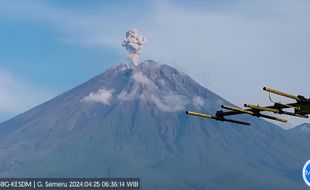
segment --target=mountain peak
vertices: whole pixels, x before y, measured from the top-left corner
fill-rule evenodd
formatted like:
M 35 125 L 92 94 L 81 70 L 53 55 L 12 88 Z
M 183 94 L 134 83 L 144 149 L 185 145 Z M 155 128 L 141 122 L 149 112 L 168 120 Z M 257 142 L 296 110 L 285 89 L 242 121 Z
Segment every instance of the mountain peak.
M 161 64 L 153 60 L 147 60 L 145 61 L 144 61 L 137 65 L 137 67 L 143 67 L 141 68 L 145 67 L 152 68 L 157 68 L 163 64 Z
M 155 61 L 151 60 L 146 60 L 146 61 L 139 63 L 141 64 L 136 65 L 121 63 L 113 66 L 109 69 L 106 71 L 110 71 L 117 72 L 123 71 L 127 69 L 139 70 L 144 69 L 152 69 L 159 68 L 162 64 L 159 63 Z
M 131 74 L 139 72 L 142 72 L 149 75 L 150 73 L 154 73 L 154 71 L 159 70 L 160 70 L 163 65 L 156 62 L 152 60 L 147 60 L 137 65 L 127 64 L 122 63 L 117 65 L 112 66 L 112 67 L 97 77 L 102 78 L 108 77 L 109 78 L 124 74 L 124 73 Z M 171 66 L 169 69 L 173 69 Z
M 166 112 L 175 111 L 184 111 L 186 106 L 192 104 L 198 107 L 202 106 L 204 104 L 204 100 L 208 95 L 202 92 L 202 87 L 200 86 L 188 76 L 167 65 L 158 63 L 152 60 L 147 60 L 135 66 L 133 65 L 120 64 L 112 67 L 102 74 L 83 85 L 88 87 L 80 101 L 86 104 L 92 102 L 102 103 L 108 105 L 121 102 L 135 100 L 154 105 L 162 111 Z
M 304 123 L 302 124 L 301 124 L 292 129 L 292 130 L 296 130 L 302 132 L 309 132 L 310 134 L 310 123 Z

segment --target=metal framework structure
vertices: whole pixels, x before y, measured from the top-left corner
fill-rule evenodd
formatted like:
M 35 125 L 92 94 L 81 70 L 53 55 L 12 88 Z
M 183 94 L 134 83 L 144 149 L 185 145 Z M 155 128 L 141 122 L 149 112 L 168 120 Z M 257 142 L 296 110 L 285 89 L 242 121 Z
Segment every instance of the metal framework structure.
M 264 87 L 263 90 L 269 93 L 269 100 L 275 104 L 271 106 L 264 106 L 248 104 L 244 104 L 245 109 L 240 108 L 231 106 L 222 105 L 221 107 L 227 111 L 220 110 L 215 113 L 215 115 L 212 115 L 201 113 L 190 111 L 186 111 L 186 114 L 215 120 L 228 122 L 235 123 L 243 125 L 250 125 L 250 123 L 233 119 L 227 118 L 226 116 L 236 115 L 241 114 L 247 114 L 253 116 L 269 119 L 277 121 L 286 123 L 288 120 L 260 113 L 263 112 L 270 112 L 276 114 L 282 114 L 296 117 L 305 118 L 309 118 L 310 110 L 310 98 L 308 99 L 303 96 L 299 95 L 293 95 L 270 88 Z M 284 104 L 280 102 L 276 102 L 271 99 L 271 93 L 275 94 L 291 99 L 295 100 L 295 102 L 291 103 Z M 293 109 L 293 111 L 289 111 L 286 109 Z

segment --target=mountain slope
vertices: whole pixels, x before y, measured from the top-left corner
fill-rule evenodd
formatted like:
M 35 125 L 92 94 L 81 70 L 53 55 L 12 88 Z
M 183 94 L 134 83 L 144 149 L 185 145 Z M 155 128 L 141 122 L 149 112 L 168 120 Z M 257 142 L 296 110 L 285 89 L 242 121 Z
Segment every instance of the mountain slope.
M 301 124 L 295 127 L 288 130 L 291 133 L 302 138 L 309 139 L 310 139 L 310 124 L 308 123 L 305 123 Z
M 142 189 L 306 189 L 300 175 L 303 162 L 310 158 L 310 152 L 283 129 L 263 120 L 246 116 L 237 117 L 251 122 L 252 126 L 248 127 L 187 116 L 183 113 L 187 109 L 209 113 L 213 113 L 223 104 L 231 105 L 230 103 L 207 89 L 201 86 L 186 75 L 169 66 L 159 64 L 153 61 L 146 61 L 134 67 L 123 64 L 114 67 L 83 84 L 51 100 L 0 125 L 0 176 L 43 177 L 141 177 Z

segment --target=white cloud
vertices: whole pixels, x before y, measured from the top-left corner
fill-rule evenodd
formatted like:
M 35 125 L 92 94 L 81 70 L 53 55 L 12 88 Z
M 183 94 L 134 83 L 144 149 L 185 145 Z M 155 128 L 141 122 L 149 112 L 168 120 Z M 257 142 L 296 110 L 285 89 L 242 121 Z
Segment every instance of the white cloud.
M 56 91 L 48 90 L 43 88 L 37 87 L 23 80 L 16 77 L 11 73 L 7 71 L 0 69 L 0 115 L 7 115 L 6 119 L 13 116 L 21 113 L 30 109 L 36 105 L 44 102 L 57 95 Z
M 156 87 L 152 81 L 146 76 L 141 72 L 137 72 L 133 74 L 132 79 L 133 79 L 137 82 L 143 84 L 147 86 L 156 88 Z
M 128 101 L 133 99 L 137 99 L 148 102 L 149 103 L 155 104 L 155 106 L 159 109 L 164 112 L 175 112 L 182 111 L 186 108 L 185 107 L 189 102 L 185 96 L 175 94 L 174 92 L 170 91 L 165 91 L 165 92 L 161 90 L 154 84 L 152 80 L 147 77 L 146 75 L 141 72 L 137 72 L 133 74 L 132 79 L 133 79 L 135 83 L 133 85 L 130 90 L 123 89 L 117 97 L 119 100 L 124 101 Z M 163 81 L 158 81 L 161 83 L 165 82 L 162 80 Z
M 139 85 L 143 85 L 144 89 L 144 90 L 153 91 L 158 88 L 156 86 L 146 75 L 145 75 L 141 72 L 136 72 L 132 75 L 131 79 L 135 82 L 130 90 L 122 89 L 122 90 L 117 97 L 120 100 L 126 101 L 131 100 L 135 98 L 139 98 L 140 94 L 141 86 Z
M 157 108 L 164 112 L 173 112 L 184 111 L 185 107 L 188 103 L 188 99 L 184 96 L 173 94 L 174 93 L 164 94 L 164 95 L 159 92 L 146 90 L 141 93 L 143 94 L 138 94 L 138 88 L 133 88 L 131 92 L 121 91 L 121 93 L 116 97 L 121 101 L 129 101 L 135 99 L 141 100 L 150 103 L 154 104 Z
M 198 108 L 202 108 L 200 107 L 204 106 L 204 102 L 203 98 L 199 96 L 194 96 L 196 97 L 193 97 L 192 101 L 194 106 Z
M 83 102 L 99 102 L 105 104 L 109 104 L 112 97 L 112 94 L 113 90 L 111 90 L 99 89 L 96 93 L 92 92 L 87 96 L 82 99 Z
M 148 96 L 144 96 L 144 99 L 148 101 L 153 102 L 156 106 L 156 107 L 162 111 L 167 112 L 174 112 L 183 111 L 185 110 L 185 106 L 188 102 L 186 97 L 179 95 L 171 94 L 160 97 L 155 96 L 157 95 L 149 94 Z

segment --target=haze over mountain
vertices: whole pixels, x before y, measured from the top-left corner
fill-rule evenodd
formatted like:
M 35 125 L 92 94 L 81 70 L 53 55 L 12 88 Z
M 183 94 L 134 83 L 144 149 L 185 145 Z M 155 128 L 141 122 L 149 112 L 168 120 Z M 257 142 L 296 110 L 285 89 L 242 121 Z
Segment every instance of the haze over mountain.
M 230 123 L 223 123 L 211 120 L 187 116 L 184 111 L 187 109 L 209 113 L 214 113 L 222 104 L 233 105 L 224 99 L 198 84 L 188 76 L 167 65 L 157 63 L 150 60 L 135 66 L 120 64 L 110 69 L 81 85 L 0 125 L 0 177 L 140 177 L 142 189 L 247 189 L 307 189 L 301 176 L 301 170 L 303 165 L 310 157 L 309 141 L 298 141 L 296 136 L 271 123 L 264 120 L 244 115 L 234 117 L 243 120 L 249 121 L 252 125 L 248 127 Z

